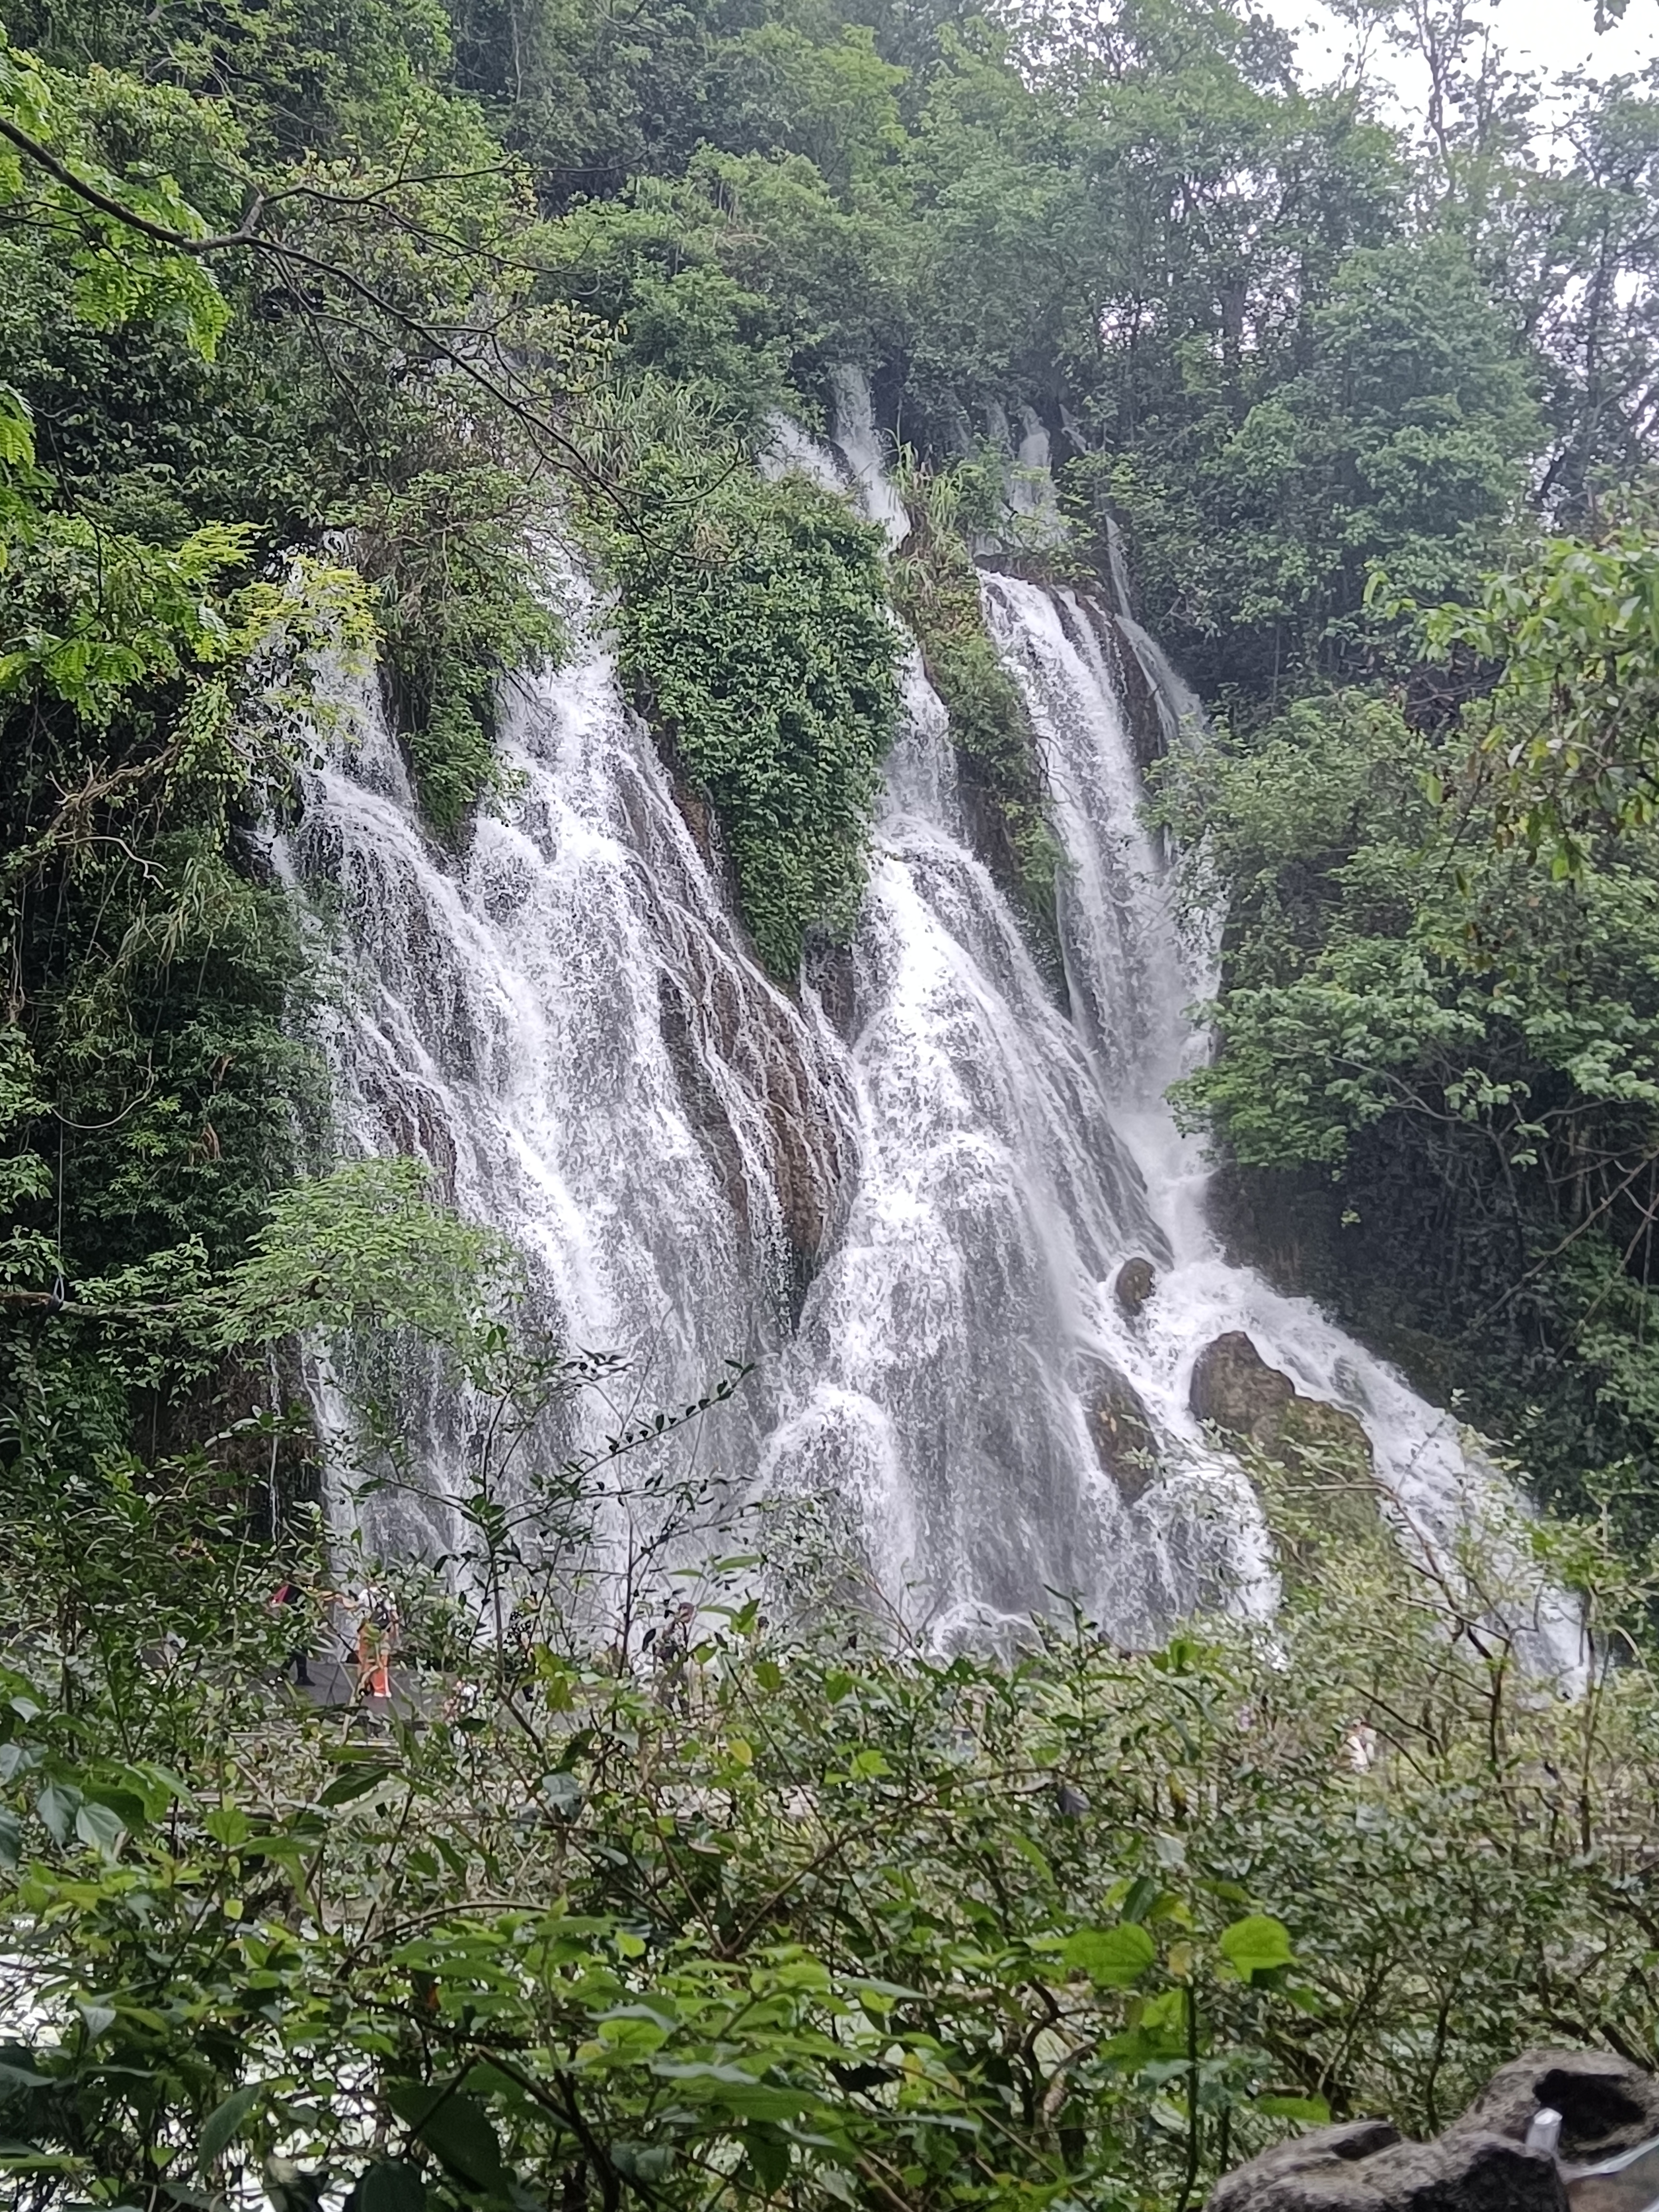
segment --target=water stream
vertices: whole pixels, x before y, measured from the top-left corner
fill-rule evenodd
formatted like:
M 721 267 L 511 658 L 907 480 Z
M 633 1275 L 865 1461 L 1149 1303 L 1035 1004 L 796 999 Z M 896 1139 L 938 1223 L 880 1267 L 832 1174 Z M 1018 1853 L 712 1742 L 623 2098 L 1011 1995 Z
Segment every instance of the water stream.
M 531 1312 L 566 1343 L 625 1354 L 637 1406 L 674 1405 L 702 1394 L 730 1358 L 755 1363 L 750 1382 L 687 1445 L 743 1495 L 805 1500 L 821 1510 L 889 1603 L 947 1641 L 1074 1597 L 1124 1640 L 1141 1639 L 1230 1573 L 1260 1577 L 1261 1533 L 1249 1485 L 1204 1439 L 1187 1401 L 1194 1358 L 1222 1332 L 1240 1328 L 1305 1392 L 1351 1408 L 1370 1436 L 1380 1480 L 1419 1528 L 1443 1535 L 1487 1475 L 1466 1460 L 1454 1425 L 1320 1315 L 1224 1260 L 1205 1222 L 1203 1163 L 1164 1106 L 1164 1088 L 1197 1048 L 1185 1010 L 1205 987 L 1206 946 L 1182 941 L 1167 856 L 1140 822 L 1141 775 L 1125 704 L 1131 662 L 1173 736 L 1190 704 L 1158 650 L 1119 610 L 999 574 L 985 578 L 987 619 L 1032 710 L 1066 861 L 1060 912 L 1068 1011 L 1031 956 L 1009 902 L 966 838 L 944 711 L 913 664 L 854 946 L 790 997 L 759 973 L 732 919 L 718 850 L 622 700 L 597 609 L 576 607 L 579 651 L 567 667 L 511 688 L 501 750 L 512 788 L 452 854 L 422 831 L 397 745 L 373 696 L 356 696 L 280 859 L 338 963 L 338 1008 L 327 1041 L 343 1152 L 417 1152 L 463 1212 L 507 1233 L 527 1257 Z M 371 1508 L 374 1540 L 431 1557 L 452 1551 L 484 1412 L 428 1364 L 403 1376 L 404 1424 L 419 1482 Z M 848 402 L 840 457 L 796 439 L 780 462 L 850 479 L 895 538 L 904 527 L 866 415 Z M 1100 1434 L 1127 1394 L 1151 1426 L 1157 1461 L 1110 1473 Z M 1152 1261 L 1158 1289 L 1130 1319 L 1111 1286 L 1128 1256 Z M 616 1406 L 576 1404 L 549 1450 L 609 1430 Z

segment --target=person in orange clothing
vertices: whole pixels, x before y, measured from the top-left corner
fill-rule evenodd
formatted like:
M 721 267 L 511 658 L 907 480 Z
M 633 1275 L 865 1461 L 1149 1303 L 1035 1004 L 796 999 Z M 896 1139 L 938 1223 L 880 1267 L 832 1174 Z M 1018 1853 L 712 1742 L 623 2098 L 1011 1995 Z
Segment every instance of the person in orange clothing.
M 392 1694 L 390 1664 L 397 1644 L 398 1619 L 395 1606 L 389 1594 L 372 1588 L 364 1591 L 357 1637 L 360 1696 L 389 1699 Z

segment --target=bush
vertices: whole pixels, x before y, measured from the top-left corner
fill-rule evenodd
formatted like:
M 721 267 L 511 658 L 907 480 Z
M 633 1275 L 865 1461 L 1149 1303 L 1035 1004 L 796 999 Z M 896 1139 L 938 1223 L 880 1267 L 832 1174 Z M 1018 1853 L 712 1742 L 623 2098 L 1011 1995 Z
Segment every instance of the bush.
M 530 535 L 533 498 L 520 478 L 487 462 L 456 458 L 447 467 L 427 471 L 400 491 L 380 490 L 367 501 L 359 525 L 359 561 L 364 575 L 380 586 L 380 627 L 387 686 L 422 809 L 435 830 L 453 833 L 481 798 L 498 785 L 500 771 L 494 749 L 494 690 L 503 674 L 557 654 L 563 641 L 560 625 L 546 602 L 547 582 L 537 569 Z
M 620 594 L 617 619 L 622 672 L 679 775 L 713 805 L 730 856 L 743 913 L 764 963 L 781 979 L 793 978 L 809 927 L 842 938 L 850 931 L 864 884 L 869 828 L 884 755 L 896 726 L 899 635 L 889 611 L 879 534 L 854 518 L 843 501 L 799 476 L 769 482 L 744 458 L 649 435 L 623 475 L 629 520 L 605 520 L 603 545 Z
M 978 576 L 963 534 L 975 499 L 987 495 L 984 471 L 970 464 L 932 476 L 910 465 L 900 475 L 913 527 L 893 569 L 894 600 L 916 637 L 929 679 L 945 707 L 962 781 L 975 806 L 975 830 L 992 866 L 1018 900 L 1059 964 L 1054 902 L 1060 850 L 1048 823 L 1046 789 L 1034 731 L 1018 685 L 1002 661 L 985 627 Z M 1000 519 L 1000 472 L 997 473 L 990 506 L 979 519 L 988 524 Z
M 257 2173 L 283 2212 L 352 2181 L 351 2201 L 449 2211 L 528 2202 L 896 2208 L 1189 2205 L 1219 2170 L 1298 2123 L 1383 2111 L 1410 2130 L 1442 2126 L 1495 2063 L 1529 2041 L 1609 2041 L 1650 2064 L 1659 2051 L 1645 1896 L 1659 1710 L 1647 1668 L 1605 1656 L 1652 1594 L 1584 1531 L 1498 1525 L 1433 1555 L 1376 1523 L 1338 1534 L 1320 1500 L 1359 1473 L 1328 1455 L 1285 1490 L 1255 1468 L 1295 1573 L 1273 1624 L 1211 1620 L 1127 1654 L 1081 1619 L 1038 1625 L 1011 1656 L 928 1654 L 830 1607 L 818 1632 L 773 1631 L 721 1576 L 616 1586 L 627 1643 L 574 1629 L 550 1583 L 523 1581 L 510 1637 L 469 1635 L 454 1604 L 400 1569 L 409 1641 L 446 1659 L 418 1687 L 419 1722 L 342 1726 L 270 1687 L 295 1628 L 266 1596 L 296 1566 L 241 1540 L 211 1465 L 113 1466 L 67 1491 L 35 1460 L 3 1497 L 0 1924 L 13 2039 L 1 2080 L 10 2175 L 36 2208 L 210 2186 L 243 2203 Z M 1563 1700 L 1524 1658 L 1540 1577 L 1572 1583 L 1602 1644 L 1588 1693 Z M 651 1663 L 638 1628 L 672 1589 L 701 1603 L 689 1632 L 670 1601 Z

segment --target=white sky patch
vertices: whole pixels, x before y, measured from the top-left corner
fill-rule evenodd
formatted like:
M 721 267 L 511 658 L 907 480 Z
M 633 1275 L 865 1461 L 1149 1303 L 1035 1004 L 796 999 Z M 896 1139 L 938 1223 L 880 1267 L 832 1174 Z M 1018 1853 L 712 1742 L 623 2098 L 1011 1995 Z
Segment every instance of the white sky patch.
M 1659 55 L 1659 0 L 1632 0 L 1624 21 L 1599 36 L 1595 33 L 1594 0 L 1492 0 L 1484 15 L 1512 64 L 1557 82 L 1570 70 L 1584 70 L 1598 78 L 1639 70 Z M 1304 82 L 1318 86 L 1342 76 L 1352 42 L 1352 33 L 1316 0 L 1257 0 L 1264 13 L 1297 36 L 1299 64 Z M 1376 40 L 1368 75 L 1392 84 L 1401 106 L 1412 114 L 1421 112 L 1424 76 L 1421 67 Z

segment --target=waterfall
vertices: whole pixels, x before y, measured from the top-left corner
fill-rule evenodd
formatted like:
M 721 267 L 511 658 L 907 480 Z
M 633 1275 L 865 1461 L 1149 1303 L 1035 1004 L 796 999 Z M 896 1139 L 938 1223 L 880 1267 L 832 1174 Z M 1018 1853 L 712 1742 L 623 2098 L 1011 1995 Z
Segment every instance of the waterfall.
M 1221 1334 L 1240 1330 L 1306 1395 L 1347 1409 L 1359 1419 L 1371 1443 L 1378 1480 L 1407 1526 L 1434 1544 L 1447 1545 L 1480 1505 L 1505 1496 L 1491 1469 L 1467 1452 L 1455 1423 L 1328 1321 L 1310 1300 L 1286 1297 L 1222 1255 L 1205 1215 L 1206 1166 L 1196 1141 L 1178 1133 L 1164 1091 L 1201 1048 L 1187 1007 L 1213 988 L 1213 946 L 1206 935 L 1184 942 L 1176 918 L 1172 862 L 1140 819 L 1141 772 L 1122 703 L 1121 645 L 1140 660 L 1139 638 L 1073 592 L 995 575 L 986 580 L 988 620 L 1024 693 L 1043 754 L 1057 835 L 1066 860 L 1059 915 L 1068 986 L 1081 1030 L 1089 1036 L 1115 1137 L 1137 1170 L 1164 1259 L 1155 1294 L 1132 1322 L 1098 1285 L 1093 1309 L 1103 1347 L 1133 1383 L 1162 1437 L 1194 1450 L 1200 1437 L 1187 1401 L 1196 1356 Z M 1165 680 L 1160 709 L 1165 728 L 1191 720 L 1191 694 Z
M 1200 1513 L 1183 1527 L 1177 1501 L 1166 1494 L 1134 1512 L 1098 1459 L 1091 1418 L 1122 1383 L 1101 1308 L 1109 1275 L 1131 1251 L 1168 1252 L 1143 1178 L 1124 1142 L 1087 1041 L 1055 1006 L 1000 891 L 967 845 L 957 819 L 944 709 L 915 672 L 907 738 L 894 763 L 854 953 L 850 1060 L 860 1138 L 858 1182 L 847 1221 L 809 1295 L 794 1344 L 781 1363 L 782 1409 L 762 1469 L 762 1482 L 847 1499 L 896 1601 L 940 1634 L 1026 1614 L 1054 1596 L 1078 1595 L 1125 1635 L 1142 1632 L 1195 1594 L 1192 1553 Z
M 1193 708 L 1157 646 L 1127 618 L 1070 592 L 988 575 L 986 615 L 1037 730 L 1064 863 L 1058 911 L 1069 1011 L 1063 1011 L 963 824 L 945 713 L 913 656 L 854 943 L 790 996 L 760 974 L 732 918 L 714 831 L 672 782 L 620 692 L 598 608 L 577 605 L 572 663 L 508 687 L 501 749 L 507 791 L 452 852 L 428 838 L 378 701 L 360 696 L 308 787 L 281 863 L 332 948 L 339 988 L 328 1043 L 343 1150 L 422 1153 L 463 1213 L 507 1233 L 526 1256 L 531 1316 L 562 1342 L 623 1354 L 636 1407 L 684 1405 L 735 1358 L 755 1363 L 751 1381 L 696 1431 L 694 1449 L 738 1497 L 806 1500 L 834 1522 L 889 1603 L 944 1642 L 1074 1597 L 1124 1640 L 1141 1640 L 1228 1578 L 1261 1586 L 1265 1553 L 1255 1500 L 1237 1467 L 1208 1445 L 1188 1404 L 1194 1358 L 1218 1334 L 1240 1329 L 1306 1394 L 1351 1409 L 1370 1437 L 1379 1481 L 1414 1528 L 1443 1539 L 1492 1478 L 1464 1455 L 1455 1425 L 1320 1315 L 1224 1258 L 1205 1224 L 1203 1162 L 1164 1104 L 1164 1088 L 1198 1048 L 1186 1009 L 1206 988 L 1207 947 L 1182 940 L 1169 855 L 1141 822 L 1142 766 L 1126 702 L 1137 686 L 1173 737 Z M 404 1378 L 415 1493 L 370 1507 L 374 1540 L 435 1558 L 457 1547 L 455 1505 L 477 1455 L 482 1411 L 434 1370 Z M 896 537 L 903 515 L 883 476 L 866 398 L 844 407 L 838 456 L 792 433 L 773 460 L 852 485 Z M 1158 1287 L 1132 1318 L 1112 1290 L 1130 1256 L 1152 1262 Z M 572 1407 L 567 1424 L 617 1419 Z
M 587 1443 L 634 1416 L 699 1398 L 731 1361 L 763 1358 L 787 1334 L 801 1271 L 830 1234 L 852 1152 L 851 1103 L 837 1046 L 761 974 L 739 940 L 705 824 L 688 819 L 590 624 L 570 665 L 509 686 L 499 748 L 507 797 L 480 813 L 459 855 L 431 842 L 378 696 L 351 695 L 324 763 L 307 779 L 301 824 L 283 842 L 279 861 L 334 950 L 337 1005 L 327 1038 L 339 1146 L 350 1154 L 412 1151 L 432 1164 L 441 1195 L 516 1243 L 528 1267 L 527 1318 L 568 1345 L 626 1358 L 626 1399 L 586 1406 Z M 460 1534 L 449 1505 L 474 1474 L 486 1412 L 437 1373 L 415 1373 L 399 1395 L 418 1487 L 372 1509 L 377 1540 L 432 1557 L 450 1553 Z M 755 1459 L 757 1407 L 743 1399 L 705 1425 L 704 1447 L 734 1463 Z

